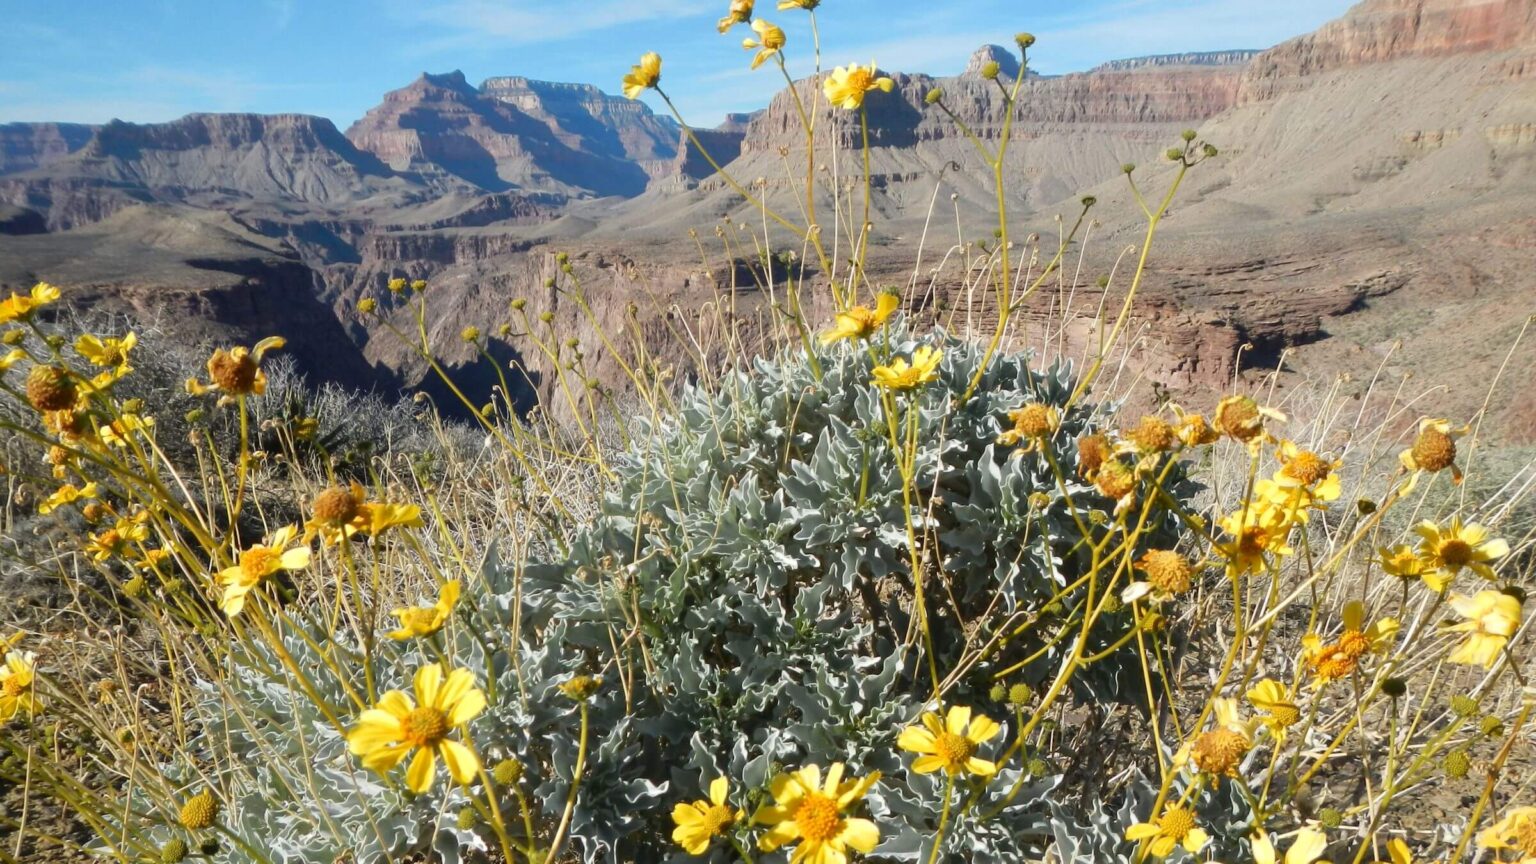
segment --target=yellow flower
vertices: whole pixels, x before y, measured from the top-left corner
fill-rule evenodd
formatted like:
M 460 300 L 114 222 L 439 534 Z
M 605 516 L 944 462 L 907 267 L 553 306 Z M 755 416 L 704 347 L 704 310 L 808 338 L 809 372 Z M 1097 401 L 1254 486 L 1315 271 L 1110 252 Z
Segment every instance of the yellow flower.
M 1042 442 L 1048 439 L 1054 434 L 1060 423 L 1060 414 L 1053 406 L 1037 403 L 1029 403 L 1008 413 L 1008 419 L 1014 425 L 997 436 L 996 443 L 1009 446 L 1025 441 L 1031 442 L 1021 453 L 1033 450 Z
M 134 433 L 145 433 L 154 427 L 154 420 L 131 413 L 123 413 L 115 420 L 99 428 L 98 433 L 103 443 L 120 448 L 127 448 L 130 435 Z
M 1372 864 L 1414 864 L 1414 858 L 1406 842 L 1402 839 L 1394 838 L 1387 843 L 1387 850 L 1390 861 L 1377 861 Z
M 732 0 L 727 15 L 719 20 L 717 27 L 720 33 L 725 33 L 735 25 L 750 20 L 754 7 L 754 0 Z
M 218 582 L 225 587 L 219 606 L 228 616 L 234 617 L 242 611 L 247 595 L 265 580 L 281 571 L 295 571 L 303 569 L 310 564 L 310 549 L 306 546 L 291 547 L 298 538 L 298 527 L 290 525 L 276 531 L 264 545 L 256 545 L 241 552 L 236 565 L 225 569 L 218 574 Z
M 709 786 L 709 799 L 687 803 L 678 803 L 673 809 L 672 818 L 676 826 L 672 833 L 673 840 L 691 855 L 700 856 L 705 855 L 713 838 L 724 835 L 725 831 L 736 822 L 740 815 L 727 804 L 729 785 L 726 777 L 717 777 Z
M 1452 472 L 1453 482 L 1459 484 L 1462 480 L 1462 474 L 1455 462 L 1457 451 L 1455 440 L 1469 433 L 1470 427 L 1453 428 L 1448 420 L 1437 418 L 1425 418 L 1420 421 L 1419 430 L 1411 446 L 1400 453 L 1399 460 L 1404 469 L 1414 473 L 1414 480 L 1410 481 L 1410 488 L 1416 480 L 1418 472 L 1425 471 L 1433 473 L 1448 469 Z
M 14 348 L 0 357 L 0 373 L 6 372 L 18 362 L 27 357 L 26 352 L 19 348 Z
M 1284 686 L 1272 679 L 1266 678 L 1261 680 L 1245 694 L 1255 709 L 1267 715 L 1263 722 L 1277 738 L 1283 736 L 1285 730 L 1299 721 L 1301 716 L 1299 706 L 1294 702 Z
M 1219 440 L 1221 434 L 1211 427 L 1204 415 L 1196 413 L 1186 413 L 1180 406 L 1174 405 L 1173 410 L 1178 419 L 1175 429 L 1175 433 L 1181 442 L 1190 447 L 1212 444 Z
M 221 810 L 221 804 L 210 791 L 206 790 L 186 800 L 179 811 L 179 821 L 184 828 L 193 831 L 205 830 L 214 826 Z
M 1273 439 L 1266 431 L 1264 425 L 1266 418 L 1282 422 L 1286 420 L 1285 415 L 1273 409 L 1261 406 L 1251 397 L 1244 395 L 1235 395 L 1223 398 L 1218 404 L 1213 416 L 1214 425 L 1217 430 L 1253 448 Z
M 1337 499 L 1341 493 L 1341 480 L 1336 472 L 1343 462 L 1328 458 L 1308 450 L 1303 450 L 1292 441 L 1281 441 L 1278 452 L 1283 464 L 1270 480 L 1263 480 L 1256 484 L 1256 495 L 1295 513 L 1298 521 L 1306 521 L 1306 510 Z
M 1219 545 L 1218 549 L 1229 559 L 1229 566 L 1237 575 L 1263 572 L 1266 555 L 1283 556 L 1293 554 L 1286 541 L 1292 527 L 1284 511 L 1268 506 L 1263 501 L 1255 500 L 1239 511 L 1222 518 L 1219 525 L 1231 539 Z
M 74 346 L 77 352 L 88 361 L 97 366 L 108 368 L 116 372 L 118 377 L 131 371 L 129 360 L 129 352 L 136 346 L 137 338 L 135 333 L 130 332 L 121 339 L 113 338 L 102 339 L 96 336 L 87 334 L 79 337 Z
M 893 293 L 881 293 L 877 299 L 875 310 L 862 306 L 856 306 L 844 312 L 837 313 L 834 326 L 822 334 L 821 340 L 825 345 L 844 339 L 866 339 L 879 330 L 900 306 L 900 297 Z
M 1158 858 L 1168 857 L 1178 845 L 1194 855 L 1208 842 L 1208 835 L 1197 825 L 1194 814 L 1190 810 L 1178 805 L 1172 805 L 1165 808 L 1162 814 L 1151 822 L 1135 824 L 1126 830 L 1126 838 L 1133 841 L 1150 840 L 1148 847 L 1149 854 Z
M 1453 595 L 1449 601 L 1451 606 L 1465 621 L 1447 627 L 1447 631 L 1468 633 L 1466 639 L 1448 658 L 1450 662 L 1476 665 L 1491 668 L 1504 648 L 1521 624 L 1521 602 L 1516 598 L 1498 591 L 1481 591 L 1471 597 Z
M 1517 860 L 1523 864 L 1536 861 L 1536 807 L 1527 806 L 1512 809 L 1500 820 L 1477 835 L 1478 846 L 1489 849 L 1513 850 L 1521 857 Z
M 64 484 L 37 507 L 38 513 L 46 515 L 59 507 L 75 503 L 80 500 L 96 498 L 99 491 L 96 482 L 89 482 L 82 488 L 78 488 L 71 484 Z
M 866 68 L 856 64 L 835 68 L 823 84 L 824 93 L 829 102 L 846 110 L 855 110 L 862 107 L 867 93 L 876 89 L 889 93 L 894 88 L 894 82 L 888 77 L 876 77 L 876 68 L 873 63 Z
M 775 803 L 759 806 L 752 822 L 768 826 L 769 830 L 758 838 L 758 846 L 762 851 L 771 852 L 792 842 L 800 841 L 790 860 L 796 864 L 846 864 L 848 847 L 867 854 L 879 843 L 879 830 L 872 821 L 845 815 L 846 810 L 859 802 L 881 775 L 877 771 L 862 779 L 842 782 L 844 765 L 835 762 L 828 769 L 824 783 L 819 765 L 808 765 L 793 773 L 774 776 L 769 788 Z
M 251 349 L 240 347 L 216 350 L 206 364 L 212 384 L 204 384 L 196 379 L 188 379 L 185 390 L 196 397 L 216 388 L 231 396 L 259 395 L 265 392 L 266 378 L 259 365 L 268 351 L 280 349 L 286 345 L 285 340 L 279 337 L 269 337 L 260 341 Z
M 877 366 L 872 370 L 874 377 L 871 383 L 879 387 L 892 390 L 906 390 L 937 379 L 937 368 L 942 358 L 942 353 L 939 349 L 929 346 L 920 346 L 913 352 L 910 366 L 906 358 L 896 358 L 889 366 Z
M 423 523 L 420 506 L 414 505 L 398 504 L 383 502 L 368 502 L 359 506 L 359 518 L 362 531 L 375 537 L 392 528 L 401 527 L 421 527 Z
M 1328 845 L 1326 837 L 1322 832 L 1309 828 L 1302 828 L 1297 833 L 1283 858 L 1283 864 L 1312 864 L 1324 854 Z M 1255 864 L 1281 864 L 1275 848 L 1269 837 L 1261 831 L 1258 838 L 1252 842 L 1252 850 Z
M 22 711 L 32 714 L 37 712 L 39 705 L 35 692 L 35 652 L 8 651 L 0 668 L 0 722 L 9 721 Z
M 1318 634 L 1310 633 L 1303 637 L 1303 662 L 1314 671 L 1316 683 L 1320 686 L 1336 679 L 1347 677 L 1355 672 L 1361 658 L 1370 653 L 1381 653 L 1389 647 L 1401 626 L 1394 618 L 1384 618 L 1365 626 L 1365 605 L 1357 600 L 1345 604 L 1343 612 L 1343 630 L 1334 642 L 1324 644 Z
M 752 30 L 758 34 L 758 39 L 746 38 L 742 44 L 745 50 L 758 50 L 751 64 L 751 69 L 756 69 L 783 49 L 786 43 L 786 37 L 782 29 L 762 19 L 758 19 L 752 22 Z
M 115 557 L 126 557 L 135 544 L 142 543 L 148 540 L 148 529 L 143 523 L 148 514 L 142 512 L 134 516 L 118 519 L 112 528 L 93 536 L 84 549 L 97 563 L 104 563 Z
M 1425 564 L 1413 547 L 1404 544 L 1400 544 L 1390 548 L 1382 547 L 1378 549 L 1383 570 L 1388 574 L 1407 581 L 1417 580 L 1423 575 Z
M 479 760 L 468 747 L 447 737 L 452 730 L 464 726 L 486 707 L 485 695 L 475 687 L 472 673 L 465 669 L 454 669 L 444 678 L 442 666 L 433 664 L 419 668 L 414 677 L 415 702 L 401 690 L 391 690 L 383 695 L 375 708 L 364 711 L 347 737 L 350 753 L 362 757 L 363 766 L 382 774 L 389 772 L 413 750 L 417 751 L 407 770 L 405 783 L 414 793 L 424 794 L 432 787 L 437 757 L 441 756 L 452 779 L 461 785 L 470 782 L 480 767 Z
M 952 706 L 943 721 L 936 713 L 926 712 L 920 717 L 922 725 L 906 727 L 900 734 L 897 745 L 900 749 L 921 755 L 911 764 L 914 772 L 924 774 L 943 769 L 947 774 L 968 773 L 989 777 L 998 771 L 996 763 L 975 757 L 978 747 L 997 735 L 1002 728 L 984 715 L 973 715 L 970 707 Z
M 354 535 L 363 528 L 361 516 L 365 498 L 361 484 L 353 482 L 349 488 L 340 486 L 328 488 L 315 497 L 311 505 L 312 518 L 305 523 L 306 536 L 312 537 L 318 535 L 327 546 L 334 545 Z
M 391 614 L 399 619 L 400 628 L 388 634 L 391 639 L 400 640 L 431 635 L 439 631 L 447 622 L 460 596 L 461 582 L 456 579 L 447 581 L 442 585 L 437 603 L 430 607 L 412 607 L 392 610 Z
M 15 293 L 0 302 L 0 324 L 16 320 L 24 320 L 38 308 L 58 300 L 61 295 L 59 289 L 45 282 L 36 284 L 28 294 Z
M 1147 550 L 1135 563 L 1135 568 L 1145 574 L 1146 579 L 1133 582 L 1121 593 L 1122 602 L 1131 603 L 1151 594 L 1155 602 L 1165 602 L 1189 590 L 1196 570 L 1187 558 L 1174 550 Z
M 1496 579 L 1493 569 L 1488 562 L 1509 555 L 1510 545 L 1502 539 L 1489 539 L 1489 533 L 1484 526 L 1474 523 L 1463 525 L 1459 518 L 1455 518 L 1444 530 L 1427 519 L 1414 529 L 1421 539 L 1419 554 L 1425 568 L 1421 578 L 1436 591 L 1442 591 L 1462 569 L 1469 569 L 1486 580 L 1492 581 Z
M 639 63 L 633 66 L 623 79 L 623 94 L 630 99 L 637 99 L 644 90 L 656 87 L 660 82 L 662 60 L 657 52 L 646 52 L 641 58 Z
M 782 11 L 798 8 L 812 11 L 820 5 L 821 0 L 779 0 L 778 9 Z
M 1235 699 L 1218 698 L 1213 701 L 1215 725 L 1182 747 L 1175 757 L 1175 765 L 1182 765 L 1191 762 L 1201 771 L 1217 775 L 1235 776 L 1242 760 L 1252 748 L 1258 721 L 1240 719 Z

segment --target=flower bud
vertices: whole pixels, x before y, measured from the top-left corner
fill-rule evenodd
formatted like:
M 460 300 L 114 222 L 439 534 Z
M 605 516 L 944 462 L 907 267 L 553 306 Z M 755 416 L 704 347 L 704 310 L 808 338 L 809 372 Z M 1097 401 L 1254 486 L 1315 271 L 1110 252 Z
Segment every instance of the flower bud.
M 1206 158 L 1215 158 L 1219 153 L 1218 148 L 1211 144 L 1207 143 L 1203 145 L 1202 150 Z
M 362 298 L 357 304 L 357 311 L 362 314 L 372 314 L 376 309 L 376 301 L 372 298 Z
M 477 343 L 481 336 L 481 332 L 478 327 L 471 325 L 464 328 L 461 332 L 461 340 L 466 343 Z
M 539 318 L 540 321 L 546 324 L 551 323 L 554 319 L 554 315 L 551 311 L 547 311 L 540 313 Z
M 411 282 L 410 286 L 412 291 L 418 293 L 425 291 L 429 284 L 424 280 L 419 279 Z
M 925 97 L 926 104 L 933 105 L 940 103 L 942 101 L 944 94 L 942 89 L 936 87 L 929 90 Z
M 981 77 L 988 80 L 993 80 L 997 79 L 1001 71 L 1001 67 L 999 61 L 989 61 L 982 66 L 980 71 Z
M 1193 142 L 1197 136 L 1197 132 L 1194 130 L 1185 129 L 1181 134 L 1181 138 L 1186 142 Z
M 1136 165 L 1132 163 L 1126 163 L 1121 166 L 1122 172 L 1128 175 L 1132 173 L 1136 170 Z
M 1464 779 L 1470 771 L 1470 758 L 1465 750 L 1459 748 L 1452 750 L 1446 754 L 1442 766 L 1447 777 L 1451 779 Z
M 403 292 L 408 288 L 408 283 L 405 278 L 392 278 L 388 281 L 387 286 L 390 292 L 398 294 Z
M 515 311 L 520 311 L 526 308 L 527 302 L 525 298 L 516 298 L 510 302 L 510 308 Z
M 1026 49 L 1035 44 L 1036 38 L 1033 34 L 1026 32 L 1021 32 L 1015 35 L 1015 40 L 1021 49 Z
M 1183 159 L 1185 154 L 1183 150 L 1179 148 L 1171 148 L 1164 154 L 1169 161 L 1179 161 Z
M 1332 830 L 1339 828 L 1343 822 L 1344 814 L 1340 811 L 1334 808 L 1324 808 L 1318 811 L 1318 816 L 1319 822 L 1324 828 Z
M 1082 206 L 1085 208 L 1090 208 L 1096 205 L 1097 201 L 1096 196 L 1084 196 L 1081 200 Z
M 1382 682 L 1382 692 L 1391 698 L 1398 699 L 1404 696 L 1407 691 L 1407 683 L 1405 679 L 1397 677 L 1389 677 Z

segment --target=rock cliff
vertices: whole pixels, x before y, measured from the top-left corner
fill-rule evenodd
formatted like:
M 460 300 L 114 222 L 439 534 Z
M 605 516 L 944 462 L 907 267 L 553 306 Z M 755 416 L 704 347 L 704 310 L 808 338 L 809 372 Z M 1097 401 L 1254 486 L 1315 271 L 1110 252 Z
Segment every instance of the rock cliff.
M 96 127 L 79 124 L 57 123 L 0 123 L 0 176 L 30 170 L 50 164 L 80 149 L 89 141 Z

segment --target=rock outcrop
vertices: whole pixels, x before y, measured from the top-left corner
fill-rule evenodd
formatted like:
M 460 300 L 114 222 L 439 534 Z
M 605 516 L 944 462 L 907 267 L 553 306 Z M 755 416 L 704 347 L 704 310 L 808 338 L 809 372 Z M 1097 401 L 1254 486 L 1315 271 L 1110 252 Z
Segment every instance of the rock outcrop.
M 566 145 L 580 151 L 635 163 L 652 179 L 666 175 L 678 154 L 679 125 L 671 118 L 655 114 L 642 102 L 608 94 L 591 85 L 539 81 L 517 76 L 488 78 L 479 89 L 483 95 L 509 105 L 542 122 Z

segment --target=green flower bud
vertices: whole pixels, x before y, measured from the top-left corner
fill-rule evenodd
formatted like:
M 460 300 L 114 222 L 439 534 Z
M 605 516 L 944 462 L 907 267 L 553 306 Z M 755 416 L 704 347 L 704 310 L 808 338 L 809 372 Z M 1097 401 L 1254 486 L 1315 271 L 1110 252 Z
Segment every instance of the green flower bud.
M 929 90 L 925 97 L 926 104 L 931 105 L 935 105 L 942 101 L 944 94 L 941 88 L 936 87 Z
M 364 298 L 359 300 L 356 307 L 358 312 L 362 314 L 370 314 L 374 312 L 377 306 L 376 301 L 372 298 Z
M 1164 154 L 1169 161 L 1179 161 L 1184 158 L 1185 152 L 1179 148 L 1171 148 Z
M 1219 150 L 1212 144 L 1207 143 L 1203 145 L 1202 151 L 1207 158 L 1214 158 L 1219 155 Z
M 1362 516 L 1368 516 L 1373 514 L 1377 511 L 1378 506 L 1374 501 L 1365 498 L 1357 499 L 1356 506 L 1357 513 Z
M 554 277 L 546 277 L 542 285 L 547 289 L 552 289 L 556 286 L 556 281 Z
M 538 316 L 540 321 L 546 324 L 551 323 L 554 319 L 554 314 L 549 311 L 544 311 Z
M 461 340 L 467 343 L 477 343 L 481 336 L 481 332 L 479 328 L 472 325 L 464 328 L 461 332 Z
M 994 703 L 999 703 L 1003 702 L 1007 695 L 1007 688 L 1000 682 L 993 685 L 989 691 L 989 700 Z
M 997 79 L 1001 71 L 1001 67 L 999 61 L 989 61 L 982 66 L 980 71 L 981 77 L 988 80 L 993 80 Z
M 1382 691 L 1391 698 L 1398 699 L 1405 695 L 1407 691 L 1407 683 L 1405 679 L 1396 677 L 1391 677 L 1382 682 Z
M 1459 717 L 1466 718 L 1476 714 L 1479 709 L 1478 701 L 1466 695 L 1459 694 L 1452 697 L 1450 701 L 1450 706 L 1453 712 Z
M 1026 49 L 1035 44 L 1036 38 L 1033 34 L 1026 32 L 1021 32 L 1015 35 L 1015 40 L 1021 49 Z
M 517 298 L 512 300 L 509 307 L 514 311 L 521 311 L 526 308 L 527 302 L 525 298 Z
M 1133 163 L 1126 163 L 1121 166 L 1122 173 L 1129 175 L 1136 170 L 1136 165 Z
M 388 281 L 387 286 L 390 292 L 398 294 L 404 292 L 408 286 L 408 282 L 403 278 L 393 278 Z
M 1492 715 L 1489 715 L 1482 718 L 1479 725 L 1479 730 L 1486 736 L 1491 737 L 1498 737 L 1502 735 L 1505 727 L 1502 719 Z
M 1318 821 L 1324 828 L 1332 830 L 1337 829 L 1342 825 L 1344 816 L 1342 812 L 1334 808 L 1323 808 L 1318 811 Z
M 1451 779 L 1463 779 L 1468 775 L 1471 766 L 1469 756 L 1465 750 L 1458 748 L 1447 753 L 1442 763 L 1442 767 L 1447 777 Z
M 1028 684 L 1018 683 L 1013 685 L 1009 688 L 1007 702 L 1014 707 L 1021 707 L 1028 704 L 1033 696 L 1032 691 Z
M 25 331 L 18 329 L 14 329 L 5 332 L 0 338 L 0 342 L 11 347 L 24 341 L 26 335 Z
M 163 864 L 179 864 L 187 858 L 188 848 L 186 843 L 182 838 L 176 837 L 166 842 L 160 850 L 159 861 Z
M 427 281 L 418 279 L 412 282 L 410 286 L 413 292 L 419 293 L 424 291 L 427 289 L 428 285 Z
M 1085 209 L 1090 208 L 1096 205 L 1097 201 L 1096 196 L 1084 196 L 1081 200 L 1082 205 Z
M 219 840 L 215 837 L 210 837 L 201 841 L 199 848 L 200 853 L 206 856 L 213 856 L 218 854 L 221 848 Z
M 492 777 L 499 786 L 510 786 L 516 784 L 522 778 L 524 771 L 523 765 L 515 758 L 506 758 L 497 763 L 492 770 Z
M 1186 129 L 1181 134 L 1181 138 L 1186 142 L 1192 142 L 1197 138 L 1197 131 Z
M 474 828 L 477 823 L 477 815 L 472 808 L 464 808 L 458 812 L 455 820 L 457 828 L 462 831 L 468 831 Z
M 1034 758 L 1029 760 L 1026 767 L 1030 776 L 1040 777 L 1048 774 L 1050 769 L 1048 764 L 1045 760 L 1038 758 Z
M 601 685 L 601 676 L 576 675 L 559 686 L 560 692 L 574 701 L 582 702 L 591 698 Z

